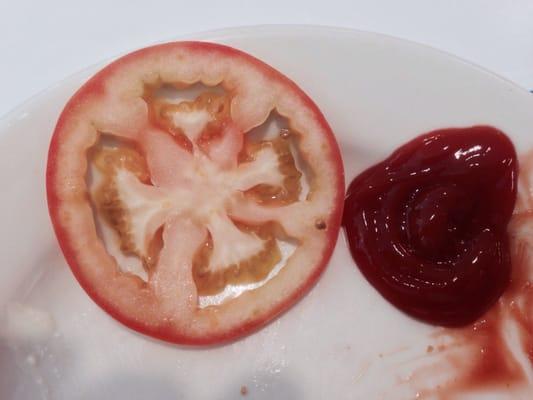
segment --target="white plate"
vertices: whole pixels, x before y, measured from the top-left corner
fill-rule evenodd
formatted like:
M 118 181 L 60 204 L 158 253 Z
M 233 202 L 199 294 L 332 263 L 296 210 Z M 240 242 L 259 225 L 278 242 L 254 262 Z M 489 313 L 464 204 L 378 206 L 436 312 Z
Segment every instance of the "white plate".
M 44 172 L 48 143 L 59 112 L 70 95 L 97 67 L 92 68 L 68 79 L 18 108 L 0 121 L 0 180 L 3 186 L 0 201 L 0 304 L 13 312 L 14 302 L 23 303 L 21 324 L 31 326 L 34 338 L 14 337 L 0 341 L 0 398 L 5 399 L 239 399 L 241 386 L 247 386 L 249 399 L 370 399 L 413 398 L 416 388 L 407 378 L 417 358 L 426 360 L 425 349 L 432 341 L 433 328 L 411 320 L 385 302 L 362 277 L 350 258 L 344 239 L 340 238 L 329 268 L 312 291 L 287 313 L 261 331 L 230 345 L 205 349 L 182 348 L 154 341 L 126 329 L 101 311 L 77 284 L 60 253 L 49 222 L 45 201 Z M 533 146 L 533 97 L 525 90 L 468 63 L 426 47 L 380 35 L 328 28 L 287 26 L 230 29 L 194 37 L 229 44 L 257 56 L 295 80 L 317 102 L 331 124 L 343 152 L 348 183 L 360 170 L 388 154 L 396 146 L 418 134 L 437 128 L 491 123 L 507 132 L 520 150 Z

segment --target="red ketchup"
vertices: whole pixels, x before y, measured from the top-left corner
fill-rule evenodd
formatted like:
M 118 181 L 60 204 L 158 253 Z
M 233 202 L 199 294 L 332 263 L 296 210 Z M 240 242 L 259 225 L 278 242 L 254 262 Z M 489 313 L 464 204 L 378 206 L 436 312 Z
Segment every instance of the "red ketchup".
M 408 315 L 426 322 L 446 326 L 462 326 L 475 321 L 498 299 L 510 282 L 511 262 L 507 226 L 512 214 L 516 198 L 517 161 L 514 146 L 506 135 L 493 127 L 477 126 L 472 128 L 438 130 L 418 137 L 399 148 L 387 159 L 363 172 L 350 185 L 345 202 L 344 226 L 353 258 L 366 278 L 386 299 Z

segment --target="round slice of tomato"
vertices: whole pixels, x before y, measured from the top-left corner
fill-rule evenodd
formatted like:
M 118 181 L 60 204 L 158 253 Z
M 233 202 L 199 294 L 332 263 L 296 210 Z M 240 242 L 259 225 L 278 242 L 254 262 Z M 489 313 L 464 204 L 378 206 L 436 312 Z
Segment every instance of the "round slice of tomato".
M 344 194 L 344 178 L 339 150 L 332 131 L 316 105 L 292 81 L 252 56 L 222 45 L 196 42 L 176 42 L 145 48 L 118 59 L 91 78 L 69 101 L 59 119 L 50 145 L 47 172 L 47 190 L 50 215 L 63 253 L 79 283 L 99 306 L 128 327 L 157 338 L 181 344 L 212 344 L 245 335 L 267 323 L 293 304 L 316 281 L 331 256 L 338 234 Z

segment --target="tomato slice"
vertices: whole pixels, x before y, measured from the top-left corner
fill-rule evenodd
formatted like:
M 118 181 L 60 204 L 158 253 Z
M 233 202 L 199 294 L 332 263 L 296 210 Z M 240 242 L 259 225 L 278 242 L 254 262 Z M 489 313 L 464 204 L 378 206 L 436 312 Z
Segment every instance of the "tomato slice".
M 140 332 L 167 341 L 184 344 L 208 344 L 235 339 L 267 323 L 288 308 L 310 288 L 328 263 L 338 236 L 344 193 L 344 178 L 340 154 L 333 133 L 316 105 L 289 79 L 252 56 L 226 46 L 196 42 L 175 42 L 143 49 L 120 58 L 96 74 L 71 98 L 60 116 L 50 145 L 47 172 L 48 207 L 60 246 L 76 278 L 93 300 L 117 320 Z

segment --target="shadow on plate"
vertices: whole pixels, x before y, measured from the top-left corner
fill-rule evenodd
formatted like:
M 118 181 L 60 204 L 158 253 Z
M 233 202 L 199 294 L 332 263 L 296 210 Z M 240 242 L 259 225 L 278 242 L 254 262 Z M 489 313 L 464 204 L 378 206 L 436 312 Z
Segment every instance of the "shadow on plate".
M 96 382 L 91 386 L 86 387 L 83 393 L 70 397 L 74 400 L 114 400 L 118 399 L 139 400 L 157 399 L 158 400 L 174 400 L 187 399 L 178 389 L 181 385 L 177 382 L 157 377 L 150 377 L 133 374 L 125 374 L 119 376 L 115 375 L 101 381 Z
M 270 400 L 274 399 L 279 400 L 299 400 L 304 398 L 301 388 L 297 385 L 295 380 L 290 380 L 285 372 L 284 374 L 267 372 L 265 371 L 244 378 L 228 387 L 227 392 L 214 400 Z

